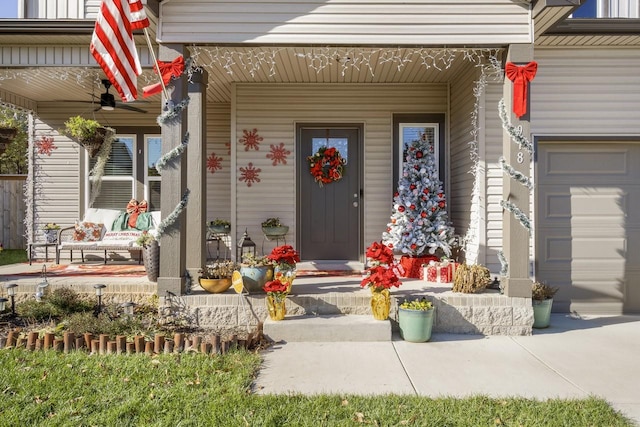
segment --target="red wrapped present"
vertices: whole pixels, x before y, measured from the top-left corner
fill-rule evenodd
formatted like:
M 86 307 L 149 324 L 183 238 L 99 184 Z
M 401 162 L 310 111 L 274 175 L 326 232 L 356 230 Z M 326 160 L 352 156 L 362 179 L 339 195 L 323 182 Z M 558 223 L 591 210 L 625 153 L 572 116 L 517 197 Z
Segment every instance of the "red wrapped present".
M 452 283 L 454 279 L 456 270 L 459 264 L 446 259 L 440 262 L 434 261 L 430 261 L 429 264 L 424 267 L 424 276 L 427 282 L 446 283 Z
M 400 260 L 400 264 L 403 270 L 402 277 L 409 278 L 416 278 L 423 279 L 423 265 L 427 264 L 431 261 L 436 261 L 439 259 L 435 256 L 427 255 L 429 256 L 417 257 L 402 256 Z

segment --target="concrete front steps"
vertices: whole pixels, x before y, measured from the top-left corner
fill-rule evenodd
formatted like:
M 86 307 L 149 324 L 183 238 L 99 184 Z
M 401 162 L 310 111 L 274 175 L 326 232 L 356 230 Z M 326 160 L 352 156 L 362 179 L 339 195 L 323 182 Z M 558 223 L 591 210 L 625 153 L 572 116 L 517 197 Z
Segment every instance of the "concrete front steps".
M 263 324 L 265 334 L 275 341 L 282 340 L 294 340 L 317 341 L 322 338 L 332 341 L 375 341 L 381 339 L 391 339 L 391 331 L 398 328 L 397 322 L 398 304 L 404 300 L 425 297 L 434 303 L 435 309 L 433 333 L 442 333 L 497 335 L 531 335 L 533 321 L 532 303 L 530 298 L 511 298 L 490 290 L 477 294 L 452 293 L 450 284 L 431 283 L 415 279 L 403 279 L 401 288 L 392 290 L 390 321 L 375 321 L 370 312 L 370 291 L 359 287 L 361 277 L 355 276 L 309 276 L 295 278 L 292 293 L 287 299 L 287 316 L 284 321 L 273 322 L 268 319 L 264 292 L 241 296 L 230 290 L 222 294 L 212 294 L 196 290 L 191 295 L 166 297 L 159 297 L 163 313 L 173 313 L 189 322 L 203 327 L 240 326 Z
M 263 332 L 266 337 L 275 342 L 366 342 L 391 341 L 392 329 L 390 320 L 381 321 L 376 320 L 370 315 L 337 315 L 311 316 L 307 315 L 287 316 L 283 321 L 274 321 L 268 318 L 263 325 Z

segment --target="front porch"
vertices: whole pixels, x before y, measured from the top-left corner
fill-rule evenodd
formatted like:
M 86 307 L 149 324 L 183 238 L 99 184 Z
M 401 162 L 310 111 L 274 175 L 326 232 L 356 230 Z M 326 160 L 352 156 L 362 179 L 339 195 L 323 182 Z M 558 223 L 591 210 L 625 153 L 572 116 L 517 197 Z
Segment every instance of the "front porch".
M 362 265 L 357 263 L 344 266 L 342 271 L 331 269 L 325 264 L 320 271 L 313 263 L 303 262 L 298 265 L 299 274 L 294 283 L 292 292 L 287 301 L 287 316 L 283 322 L 264 321 L 268 318 L 264 294 L 238 295 L 232 289 L 220 294 L 210 294 L 200 289 L 196 278 L 190 294 L 179 296 L 168 293 L 159 296 L 159 307 L 165 315 L 179 317 L 202 329 L 221 329 L 238 330 L 248 327 L 252 329 L 264 322 L 266 335 L 277 341 L 288 334 L 283 329 L 297 321 L 313 322 L 314 318 L 328 328 L 350 329 L 349 316 L 353 319 L 370 319 L 370 291 L 360 287 Z M 533 316 L 530 298 L 513 298 L 502 295 L 497 291 L 487 290 L 479 294 L 452 293 L 450 285 L 404 278 L 400 288 L 393 291 L 390 331 L 397 329 L 397 306 L 402 300 L 425 296 L 434 302 L 436 309 L 434 333 L 498 335 L 530 335 Z M 95 271 L 76 272 L 80 266 L 73 264 L 58 268 L 48 264 L 47 282 L 51 288 L 66 286 L 84 294 L 94 295 L 94 284 L 105 284 L 103 303 L 144 302 L 157 295 L 157 285 L 147 280 L 143 267 L 133 267 L 123 270 L 123 263 L 104 265 L 100 262 Z M 10 282 L 18 284 L 17 302 L 34 297 L 38 284 L 43 281 L 41 274 L 43 264 L 35 263 L 30 267 L 27 263 L 0 267 L 0 286 Z M 366 341 L 368 334 L 364 328 L 360 341 Z M 304 336 L 299 340 L 314 341 L 313 336 Z M 335 339 L 340 340 L 340 332 L 336 330 Z

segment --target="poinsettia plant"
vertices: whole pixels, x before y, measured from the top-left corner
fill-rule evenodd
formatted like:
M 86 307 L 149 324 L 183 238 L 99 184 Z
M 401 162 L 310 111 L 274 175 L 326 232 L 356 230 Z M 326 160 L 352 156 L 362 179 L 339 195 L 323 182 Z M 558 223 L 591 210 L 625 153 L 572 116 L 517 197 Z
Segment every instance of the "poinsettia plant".
M 272 251 L 267 257 L 273 264 L 281 269 L 286 270 L 294 269 L 297 262 L 300 262 L 300 258 L 298 252 L 290 245 L 280 245 L 282 246 L 275 247 Z
M 282 301 L 287 295 L 288 285 L 283 283 L 279 280 L 267 281 L 263 287 L 263 289 L 267 294 L 267 295 L 273 298 L 277 301 Z
M 401 283 L 396 272 L 399 267 L 396 262 L 392 251 L 389 247 L 379 242 L 374 242 L 367 248 L 366 255 L 370 267 L 366 269 L 365 276 L 361 282 L 361 287 L 369 287 L 374 291 L 380 291 L 384 289 L 389 289 L 393 287 L 399 287 Z

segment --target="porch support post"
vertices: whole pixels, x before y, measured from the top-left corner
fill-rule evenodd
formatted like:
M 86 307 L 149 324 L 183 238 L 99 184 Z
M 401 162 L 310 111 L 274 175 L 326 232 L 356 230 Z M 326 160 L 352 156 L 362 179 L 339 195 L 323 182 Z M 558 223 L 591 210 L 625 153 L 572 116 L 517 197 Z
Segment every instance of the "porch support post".
M 502 277 L 505 294 L 510 297 L 531 297 L 531 279 L 529 275 L 529 257 L 530 233 L 511 212 L 503 208 L 503 251 L 508 264 L 508 277 Z M 503 130 L 503 155 L 507 162 L 517 170 L 526 176 L 530 176 L 530 165 L 531 159 L 529 153 L 525 149 L 520 150 L 507 133 Z M 512 202 L 530 217 L 529 211 L 530 201 L 529 190 L 523 185 L 503 173 L 503 199 Z M 503 94 L 507 113 L 513 126 L 521 126 L 523 135 L 528 137 L 530 133 L 530 124 L 529 107 L 527 113 L 518 119 L 513 112 L 513 83 L 505 76 L 503 87 Z M 533 45 L 524 44 L 522 45 L 510 45 L 507 56 L 507 62 L 512 62 L 518 65 L 524 65 L 533 60 Z
M 206 173 L 206 90 L 208 78 L 207 70 L 201 69 L 192 74 L 191 80 L 188 85 L 188 91 L 190 99 L 188 111 L 188 121 L 189 143 L 187 153 L 187 161 L 189 166 L 187 172 L 187 184 L 190 191 L 190 202 L 186 218 L 189 243 L 186 248 L 186 267 L 194 281 L 198 276 L 198 270 L 206 263 L 206 234 L 205 227 L 207 208 Z
M 159 276 L 157 284 L 158 296 L 162 298 L 169 292 L 175 295 L 181 295 L 185 293 L 185 273 L 186 223 L 186 211 L 190 210 L 194 199 L 190 197 L 186 209 L 161 237 Z M 163 220 L 169 216 L 180 202 L 187 188 L 187 181 L 186 156 L 182 155 L 171 160 L 170 166 L 162 170 L 161 177 L 161 215 Z M 176 118 L 161 125 L 162 143 L 162 153 L 167 153 L 177 146 L 182 143 L 186 131 L 187 113 L 185 108 Z M 181 55 L 188 56 L 188 51 L 184 45 L 161 45 L 159 47 L 158 61 L 171 61 Z M 176 106 L 187 96 L 187 80 L 184 76 L 173 81 L 173 89 L 170 93 L 171 100 Z M 163 96 L 163 106 L 168 102 Z

